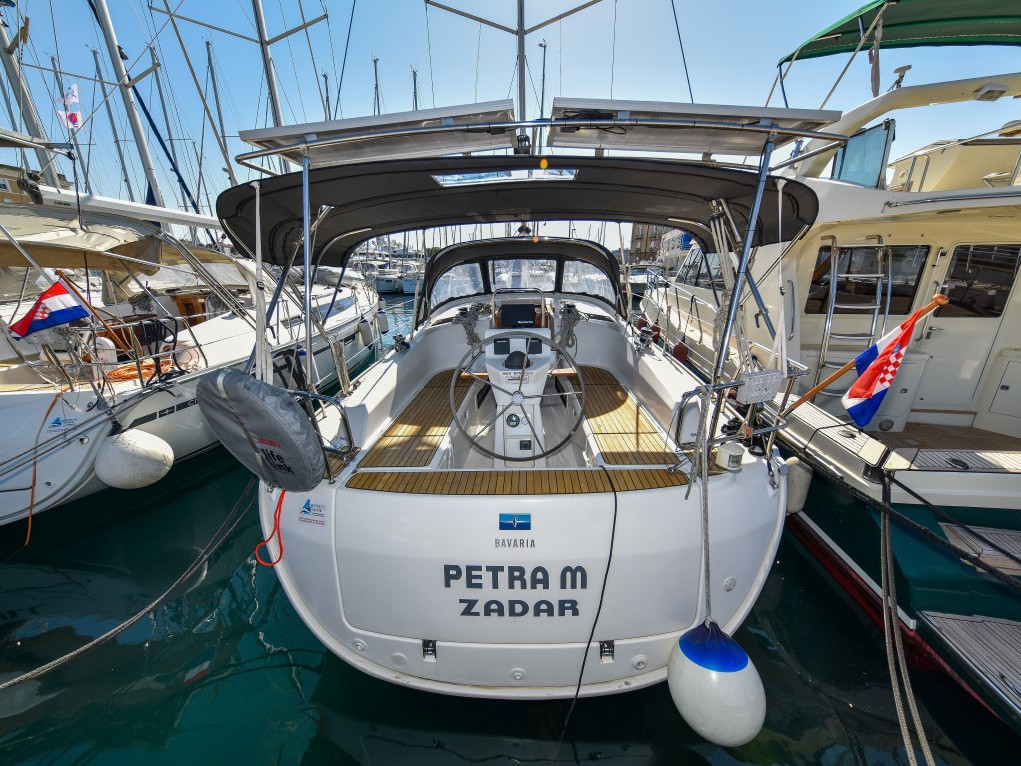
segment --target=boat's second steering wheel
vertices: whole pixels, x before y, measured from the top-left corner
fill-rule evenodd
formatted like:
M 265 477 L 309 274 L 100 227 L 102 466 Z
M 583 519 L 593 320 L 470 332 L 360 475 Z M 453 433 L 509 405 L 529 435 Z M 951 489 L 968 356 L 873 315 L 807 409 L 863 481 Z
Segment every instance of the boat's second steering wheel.
M 527 347 L 532 346 L 531 339 L 537 339 L 546 347 L 539 353 L 511 352 L 511 357 L 517 357 L 512 369 L 519 369 L 517 364 L 521 364 L 521 372 L 516 384 L 505 386 L 489 377 L 486 373 L 473 372 L 471 368 L 485 351 L 485 345 L 493 339 L 472 345 L 453 370 L 449 392 L 449 403 L 455 426 L 464 436 L 472 448 L 490 457 L 511 462 L 523 462 L 551 456 L 566 447 L 584 420 L 585 382 L 581 369 L 563 346 L 540 333 L 523 330 L 499 336 L 503 338 L 525 338 Z M 467 429 L 458 416 L 459 403 L 458 384 L 473 380 L 491 386 L 510 400 L 507 404 L 497 406 L 495 416 L 473 435 Z M 544 398 L 558 398 L 566 403 L 570 398 L 576 402 L 577 414 L 563 438 L 551 445 L 545 444 L 545 434 L 540 434 L 528 414 L 527 408 L 520 406 L 528 402 L 541 404 Z M 494 427 L 499 420 L 509 414 L 517 416 L 526 423 L 539 451 L 523 456 L 513 456 L 502 453 L 497 443 L 492 450 L 481 443 L 481 438 Z M 569 379 L 572 385 L 561 390 L 528 394 L 522 388 L 531 357 L 544 356 L 550 352 L 553 360 L 559 360 L 560 366 L 551 367 L 547 375 Z

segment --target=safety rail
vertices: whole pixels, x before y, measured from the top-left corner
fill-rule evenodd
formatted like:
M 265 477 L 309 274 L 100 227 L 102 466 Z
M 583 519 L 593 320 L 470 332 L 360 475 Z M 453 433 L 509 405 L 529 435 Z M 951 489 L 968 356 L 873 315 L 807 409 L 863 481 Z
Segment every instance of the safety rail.
M 348 459 L 355 451 L 350 423 L 345 408 L 335 397 L 297 389 L 284 389 L 287 393 L 297 398 L 302 398 L 334 406 L 339 414 L 346 441 L 343 447 L 327 446 L 320 429 L 318 419 L 309 412 L 309 419 L 313 427 L 320 438 L 320 442 L 324 455 L 328 481 L 332 484 L 336 479 L 333 473 L 333 467 L 329 459 L 329 454 L 336 454 Z

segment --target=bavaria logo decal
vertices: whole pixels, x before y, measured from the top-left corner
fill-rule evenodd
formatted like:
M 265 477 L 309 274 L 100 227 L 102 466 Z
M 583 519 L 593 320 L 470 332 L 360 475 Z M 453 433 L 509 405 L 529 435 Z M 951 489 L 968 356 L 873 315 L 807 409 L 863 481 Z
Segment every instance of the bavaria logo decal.
M 531 530 L 531 514 L 500 513 L 499 516 L 499 529 L 502 530 L 516 531 Z

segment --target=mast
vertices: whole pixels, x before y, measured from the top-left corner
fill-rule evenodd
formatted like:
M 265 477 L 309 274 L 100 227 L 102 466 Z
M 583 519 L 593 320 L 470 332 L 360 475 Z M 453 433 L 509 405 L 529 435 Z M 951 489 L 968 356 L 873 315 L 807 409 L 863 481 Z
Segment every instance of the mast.
M 275 74 L 275 68 L 270 48 L 270 42 L 267 37 L 267 30 L 261 0 L 252 0 L 253 9 L 255 14 L 258 42 L 261 49 L 268 92 L 275 127 L 280 127 L 283 123 L 282 111 L 280 105 Z
M 148 148 L 144 131 L 131 88 L 130 79 L 121 58 L 111 18 L 105 0 L 90 0 L 103 33 L 118 87 L 120 91 L 143 170 L 151 192 L 154 204 L 161 207 L 165 205 L 158 183 L 152 158 Z
M 163 114 L 166 131 L 167 140 L 174 163 L 180 171 L 181 167 L 170 122 L 164 93 L 159 72 L 154 70 L 152 75 L 155 79 L 157 87 L 157 92 Z M 188 202 L 186 192 L 182 182 L 180 185 L 182 209 L 186 209 Z M 150 52 L 153 65 L 156 68 L 159 64 L 154 48 L 150 45 Z
M 542 51 L 542 66 L 539 111 L 538 118 L 544 118 L 545 96 L 546 74 L 546 63 L 547 45 L 544 39 L 538 44 Z M 535 147 L 540 147 L 543 139 L 543 132 L 540 126 L 538 133 L 538 140 Z
M 513 29 L 476 15 L 447 6 L 433 0 L 425 0 L 426 5 L 438 8 L 444 11 L 464 17 L 507 33 L 515 35 L 517 41 L 518 121 L 526 121 L 526 83 L 525 39 L 528 35 L 600 2 L 603 0 L 588 0 L 582 4 L 539 23 L 529 28 L 525 28 L 525 0 L 517 0 L 517 28 Z M 516 153 L 528 154 L 531 150 L 530 143 L 524 128 L 521 128 L 517 138 L 518 143 Z
M 0 93 L 4 101 L 12 128 L 16 128 L 19 123 L 17 118 L 5 84 L 4 85 L 3 78 L 0 78 Z M 25 148 L 20 148 L 19 150 L 21 157 L 21 166 L 27 170 L 28 166 L 27 154 Z
M 412 66 L 413 86 L 413 110 L 418 110 L 418 70 Z
M 96 67 L 96 78 L 99 85 L 114 141 L 115 148 L 122 171 L 122 174 L 129 200 L 134 202 L 135 198 L 129 176 L 115 120 L 103 77 L 98 50 L 92 49 Z
M 19 64 L 13 53 L 17 46 L 12 44 L 5 25 L 0 24 L 0 57 L 17 102 L 28 133 L 35 138 L 44 142 L 49 139 L 41 124 L 32 99 L 24 82 Z M 49 154 L 44 150 L 38 148 L 34 150 L 45 180 L 48 185 L 55 187 L 59 186 L 56 172 L 53 168 Z
M 526 112 L 526 85 L 525 40 L 526 34 L 524 22 L 525 0 L 518 0 L 517 25 L 516 33 L 517 47 L 518 108 L 519 108 L 518 120 L 523 122 L 527 119 Z M 522 131 L 518 139 L 520 145 L 522 137 L 526 135 Z
M 539 116 L 540 118 L 544 116 L 545 82 L 546 84 L 546 61 L 547 45 L 544 39 L 539 45 L 543 52 L 541 82 Z
M 218 139 L 225 144 L 226 138 L 225 126 L 219 93 L 218 82 L 216 75 L 213 58 L 212 42 L 209 39 L 206 43 L 208 63 L 209 70 L 220 133 Z M 232 178 L 231 180 L 236 183 L 236 179 Z M 229 156 L 227 164 L 230 165 Z
M 170 9 L 169 0 L 164 0 L 164 8 L 159 8 L 152 5 L 148 6 L 151 11 L 168 16 L 173 27 L 207 117 L 213 128 L 213 132 L 225 162 L 225 169 L 234 185 L 238 184 L 226 146 L 226 135 L 223 128 L 222 111 L 220 113 L 220 129 L 218 133 L 202 87 L 198 80 L 177 24 L 177 20 L 187 21 L 217 32 L 230 35 L 260 46 L 273 116 L 274 125 L 279 127 L 283 121 L 278 94 L 274 66 L 270 50 L 271 45 L 329 18 L 326 12 L 318 17 L 277 35 L 272 38 L 267 38 L 266 24 L 260 0 L 251 0 L 256 19 L 257 39 L 237 32 L 178 15 Z M 287 172 L 286 161 L 281 158 L 280 163 L 281 172 Z

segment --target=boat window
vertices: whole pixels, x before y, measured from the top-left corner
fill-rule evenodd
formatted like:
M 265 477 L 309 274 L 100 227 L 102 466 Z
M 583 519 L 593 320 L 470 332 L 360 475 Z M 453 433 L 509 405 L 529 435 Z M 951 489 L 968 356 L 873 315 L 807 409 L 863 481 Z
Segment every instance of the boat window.
M 564 264 L 562 288 L 564 292 L 579 293 L 601 298 L 611 303 L 614 303 L 614 290 L 610 279 L 604 271 L 592 264 L 580 261 L 567 260 Z
M 880 251 L 885 250 L 891 258 L 892 279 L 889 313 L 894 315 L 909 314 L 923 267 L 926 262 L 930 248 L 925 245 L 881 246 L 838 247 L 838 260 L 836 265 L 837 281 L 834 313 L 862 313 L 864 307 L 875 302 L 877 275 L 885 271 L 880 262 Z M 830 246 L 820 248 L 805 308 L 807 314 L 819 314 L 828 312 L 830 283 L 833 268 Z
M 490 263 L 490 279 L 494 290 L 500 288 L 536 288 L 544 292 L 550 292 L 554 290 L 556 273 L 556 261 L 552 259 L 493 259 Z
M 936 316 L 951 317 L 999 317 L 1006 306 L 1011 288 L 1017 277 L 1021 260 L 1021 245 L 1015 244 L 958 245 L 954 250 L 942 291 L 949 297 L 951 303 L 936 310 Z
M 723 289 L 724 285 L 722 274 L 720 257 L 718 253 L 705 253 L 696 245 L 692 245 L 677 272 L 675 281 L 696 287 L 709 289 L 714 285 L 719 289 Z
M 881 124 L 860 132 L 849 138 L 846 144 L 839 149 L 834 159 L 832 177 L 838 180 L 872 188 L 883 188 L 885 184 L 885 175 L 891 144 L 894 138 L 895 120 L 886 120 Z
M 526 169 L 502 170 L 483 172 L 440 175 L 432 175 L 433 179 L 443 187 L 451 187 L 526 181 L 573 181 L 577 174 L 577 169 L 559 168 L 530 168 Z
M 435 281 L 430 294 L 430 307 L 432 308 L 448 300 L 459 297 L 482 294 L 484 290 L 481 269 L 477 263 L 463 263 L 453 267 L 444 273 Z

